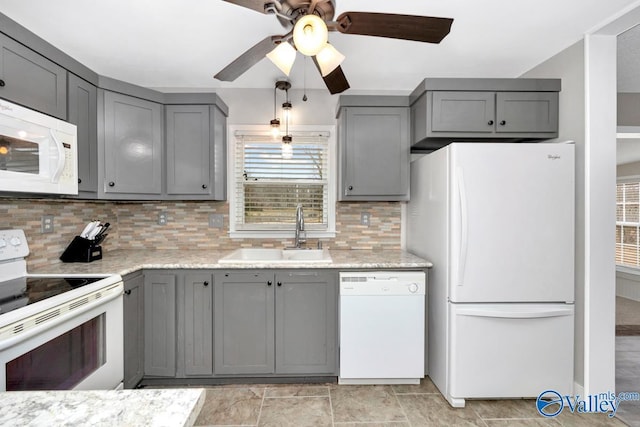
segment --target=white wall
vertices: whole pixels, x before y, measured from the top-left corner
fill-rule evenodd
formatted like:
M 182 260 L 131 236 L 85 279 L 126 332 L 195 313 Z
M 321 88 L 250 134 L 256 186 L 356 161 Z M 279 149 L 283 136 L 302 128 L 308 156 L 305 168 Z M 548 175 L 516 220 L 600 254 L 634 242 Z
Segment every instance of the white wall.
M 584 381 L 584 303 L 585 242 L 584 238 L 585 222 L 584 208 L 585 204 L 585 114 L 584 77 L 585 73 L 584 62 L 584 42 L 580 41 L 524 74 L 522 77 L 533 78 L 562 78 L 562 87 L 559 98 L 559 139 L 569 139 L 575 141 L 576 149 L 576 222 L 575 234 L 576 238 L 575 257 L 576 336 L 575 345 L 575 381 L 582 385 Z
M 273 118 L 274 102 L 274 89 L 217 89 L 216 92 L 229 107 L 229 116 L 227 120 L 228 125 L 246 124 L 255 125 L 264 124 L 267 129 L 269 122 Z M 292 104 L 293 115 L 290 124 L 303 125 L 336 125 L 335 110 L 338 100 L 338 96 L 329 94 L 328 90 L 307 90 L 308 101 L 302 102 L 303 89 L 293 88 L 289 92 L 289 99 Z M 278 110 L 285 99 L 285 92 L 279 89 L 276 94 Z

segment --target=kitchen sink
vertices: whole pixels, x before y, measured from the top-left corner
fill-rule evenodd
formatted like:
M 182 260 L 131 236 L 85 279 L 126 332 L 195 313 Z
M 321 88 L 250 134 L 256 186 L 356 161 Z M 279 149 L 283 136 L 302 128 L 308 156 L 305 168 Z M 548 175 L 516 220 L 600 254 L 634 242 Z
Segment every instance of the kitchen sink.
M 287 249 L 265 248 L 241 248 L 232 252 L 219 260 L 219 264 L 249 264 L 258 263 L 281 264 L 312 263 L 312 264 L 333 262 L 328 250 L 320 249 L 299 249 L 295 248 Z

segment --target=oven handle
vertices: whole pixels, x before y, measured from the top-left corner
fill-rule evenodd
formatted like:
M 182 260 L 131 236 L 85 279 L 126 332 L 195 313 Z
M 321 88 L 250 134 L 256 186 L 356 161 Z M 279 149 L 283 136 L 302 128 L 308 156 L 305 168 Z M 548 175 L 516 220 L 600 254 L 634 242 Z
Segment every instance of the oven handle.
M 120 298 L 122 299 L 123 291 L 123 287 L 120 283 L 119 291 L 99 299 L 82 306 L 82 309 L 80 309 L 65 313 L 51 320 L 45 322 L 25 332 L 20 333 L 4 340 L 0 341 L 0 351 L 10 348 L 46 330 L 59 325 L 70 319 L 87 312 L 102 305 L 105 305 L 113 300 Z M 18 324 L 22 322 L 20 321 L 12 323 L 14 324 Z

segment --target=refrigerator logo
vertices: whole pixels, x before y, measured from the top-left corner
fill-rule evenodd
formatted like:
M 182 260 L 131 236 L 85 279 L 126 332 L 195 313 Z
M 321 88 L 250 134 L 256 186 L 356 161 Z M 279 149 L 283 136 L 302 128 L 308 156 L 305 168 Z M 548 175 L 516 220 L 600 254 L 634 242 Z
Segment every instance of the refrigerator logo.
M 557 160 L 561 158 L 561 156 L 560 155 L 552 154 L 548 154 L 547 157 L 548 159 L 553 160 Z
M 621 392 L 617 395 L 612 391 L 586 396 L 583 400 L 580 396 L 562 395 L 554 390 L 544 390 L 538 397 L 536 401 L 536 407 L 540 415 L 544 417 L 550 418 L 558 416 L 566 407 L 573 413 L 608 413 L 608 417 L 613 418 L 619 406 L 622 401 L 640 400 L 640 393 L 636 392 Z

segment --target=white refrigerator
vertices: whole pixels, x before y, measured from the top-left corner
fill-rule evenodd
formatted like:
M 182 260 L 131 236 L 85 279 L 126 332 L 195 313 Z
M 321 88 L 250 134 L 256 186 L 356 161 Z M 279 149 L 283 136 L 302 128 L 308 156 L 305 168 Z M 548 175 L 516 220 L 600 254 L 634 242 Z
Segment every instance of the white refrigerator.
M 564 395 L 573 392 L 574 315 L 574 145 L 569 143 L 473 143 L 452 144 L 411 162 L 411 196 L 407 212 L 407 250 L 432 262 L 428 283 L 428 375 L 453 407 L 463 407 L 466 399 L 537 397 L 544 390 L 555 390 Z

